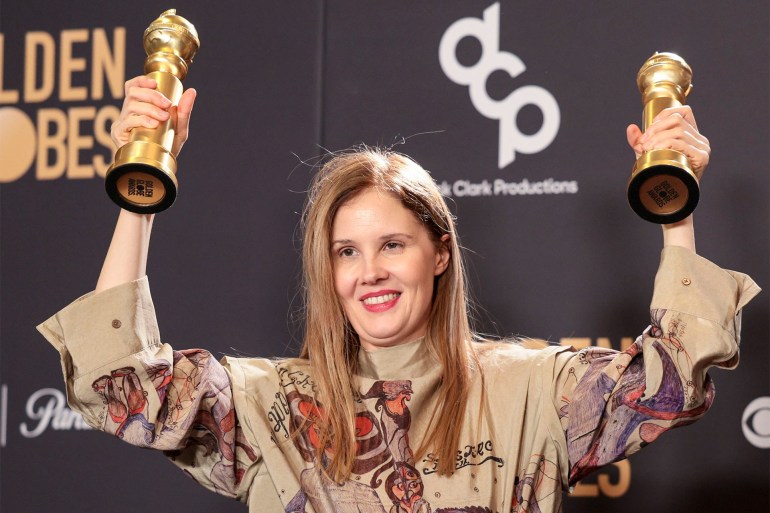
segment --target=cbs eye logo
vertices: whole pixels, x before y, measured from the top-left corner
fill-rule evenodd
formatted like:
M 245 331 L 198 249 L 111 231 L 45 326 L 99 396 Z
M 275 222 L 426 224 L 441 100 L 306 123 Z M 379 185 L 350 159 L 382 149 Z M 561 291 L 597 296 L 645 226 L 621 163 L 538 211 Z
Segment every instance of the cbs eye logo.
M 440 42 L 439 59 L 442 70 L 455 83 L 468 86 L 471 102 L 480 114 L 488 118 L 499 120 L 499 140 L 498 167 L 502 169 L 514 161 L 516 153 L 531 154 L 544 150 L 554 140 L 560 125 L 560 112 L 557 102 L 551 93 L 542 87 L 534 85 L 524 85 L 513 91 L 504 99 L 498 101 L 491 98 L 486 89 L 487 80 L 494 71 L 503 70 L 515 79 L 527 69 L 521 58 L 512 53 L 499 51 L 500 19 L 499 1 L 487 8 L 483 14 L 483 19 L 468 17 L 455 21 L 445 32 Z M 532 135 L 522 133 L 517 126 L 517 114 L 525 105 L 533 105 L 541 111 L 543 119 L 540 129 Z M 458 61 L 456 52 L 459 42 L 466 37 L 472 37 L 478 40 L 482 48 L 481 58 L 473 66 L 465 66 Z
M 770 448 L 770 397 L 759 397 L 751 402 L 744 411 L 742 419 L 742 427 L 744 435 L 749 442 L 756 447 L 763 449 Z

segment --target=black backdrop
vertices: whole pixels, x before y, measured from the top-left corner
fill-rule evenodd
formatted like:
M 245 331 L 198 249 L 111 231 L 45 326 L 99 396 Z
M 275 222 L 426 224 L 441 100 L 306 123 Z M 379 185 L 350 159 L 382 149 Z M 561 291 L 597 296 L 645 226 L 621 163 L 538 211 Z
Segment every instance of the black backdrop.
M 103 138 L 122 101 L 122 82 L 142 69 L 141 32 L 164 8 L 175 7 L 196 25 L 203 44 L 185 83 L 199 90 L 191 138 L 180 159 L 180 195 L 176 205 L 156 219 L 149 271 L 164 339 L 179 347 L 203 346 L 219 354 L 292 355 L 296 350 L 297 221 L 314 162 L 320 153 L 362 143 L 394 146 L 417 159 L 449 191 L 468 258 L 481 331 L 498 334 L 523 334 L 569 343 L 608 343 L 616 348 L 643 328 L 661 241 L 658 228 L 638 219 L 626 205 L 625 188 L 633 158 L 625 142 L 625 125 L 640 120 L 641 104 L 634 80 L 640 64 L 655 51 L 676 51 L 694 67 L 693 109 L 714 150 L 696 219 L 699 252 L 724 267 L 745 271 L 768 288 L 768 118 L 770 9 L 766 2 L 624 2 L 486 1 L 383 2 L 343 0 L 245 3 L 181 0 L 171 7 L 144 0 L 117 3 L 0 0 L 0 385 L 0 509 L 4 512 L 40 511 L 125 512 L 154 507 L 167 511 L 244 511 L 243 507 L 200 489 L 156 454 L 127 447 L 100 433 L 82 430 L 61 403 L 63 389 L 56 355 L 32 327 L 94 285 L 118 211 L 103 192 L 99 160 L 112 158 Z M 768 300 L 765 294 L 745 309 L 742 362 L 738 372 L 715 372 L 718 398 L 709 416 L 692 427 L 670 434 L 626 463 L 588 479 L 566 503 L 568 512 L 675 511 L 687 512 L 766 511 L 770 508 L 770 419 L 763 410 L 746 423 L 751 401 L 768 395 Z M 499 37 L 497 51 L 526 67 L 470 71 L 490 103 L 498 102 L 497 118 L 481 115 L 466 86 L 451 80 L 438 58 L 442 36 L 459 19 L 485 17 L 485 38 Z M 500 128 L 507 121 L 531 139 L 519 145 L 513 161 L 500 164 Z M 536 182 L 565 182 L 562 194 L 484 194 L 484 181 L 531 193 Z M 485 58 L 477 38 L 461 38 L 454 56 L 467 67 Z M 545 126 L 557 127 L 549 143 Z

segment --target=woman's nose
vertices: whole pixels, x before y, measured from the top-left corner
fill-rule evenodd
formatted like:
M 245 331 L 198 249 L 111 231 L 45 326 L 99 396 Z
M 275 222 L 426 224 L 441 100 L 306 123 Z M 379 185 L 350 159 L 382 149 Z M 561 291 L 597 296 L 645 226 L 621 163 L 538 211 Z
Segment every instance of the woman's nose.
M 362 277 L 362 281 L 367 284 L 372 284 L 387 278 L 388 274 L 382 263 L 378 257 L 373 257 L 365 259 Z

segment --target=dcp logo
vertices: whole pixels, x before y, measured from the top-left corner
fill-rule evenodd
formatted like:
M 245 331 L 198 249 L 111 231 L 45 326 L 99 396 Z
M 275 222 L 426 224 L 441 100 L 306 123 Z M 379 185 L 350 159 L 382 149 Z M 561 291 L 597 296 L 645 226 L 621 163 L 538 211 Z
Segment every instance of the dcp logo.
M 765 449 L 770 447 L 770 397 L 759 397 L 751 402 L 744 411 L 742 419 L 742 427 L 744 435 L 749 442 L 756 447 Z
M 487 8 L 483 14 L 483 19 L 469 17 L 458 20 L 447 29 L 440 42 L 439 59 L 443 71 L 455 83 L 468 86 L 472 104 L 484 117 L 500 120 L 498 167 L 504 168 L 515 160 L 516 152 L 530 154 L 542 151 L 554 140 L 560 126 L 560 113 L 558 105 L 552 94 L 540 86 L 528 85 L 519 87 L 502 100 L 496 101 L 487 94 L 486 85 L 489 75 L 498 70 L 505 71 L 514 79 L 527 70 L 521 59 L 512 53 L 499 51 L 500 11 L 499 2 Z M 542 125 L 536 133 L 528 135 L 521 132 L 516 123 L 517 114 L 524 105 L 533 105 L 540 109 L 543 117 Z M 474 37 L 481 43 L 482 55 L 478 62 L 471 66 L 464 66 L 457 59 L 456 51 L 458 43 L 465 37 Z

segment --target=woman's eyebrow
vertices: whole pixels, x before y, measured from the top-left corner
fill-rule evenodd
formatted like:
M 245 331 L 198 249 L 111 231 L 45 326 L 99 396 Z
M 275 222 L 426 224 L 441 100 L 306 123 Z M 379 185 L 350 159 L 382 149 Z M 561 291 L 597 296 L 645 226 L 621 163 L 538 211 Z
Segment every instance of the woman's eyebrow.
M 381 240 L 384 240 L 396 238 L 401 238 L 414 239 L 414 236 L 408 233 L 399 232 L 395 232 L 397 233 L 386 234 L 378 238 Z
M 399 238 L 403 238 L 411 240 L 415 239 L 412 234 L 401 232 L 397 232 L 393 233 L 385 234 L 377 238 L 380 241 L 385 241 L 390 239 Z M 331 246 L 346 244 L 351 244 L 355 242 L 353 239 L 336 239 L 331 242 Z

